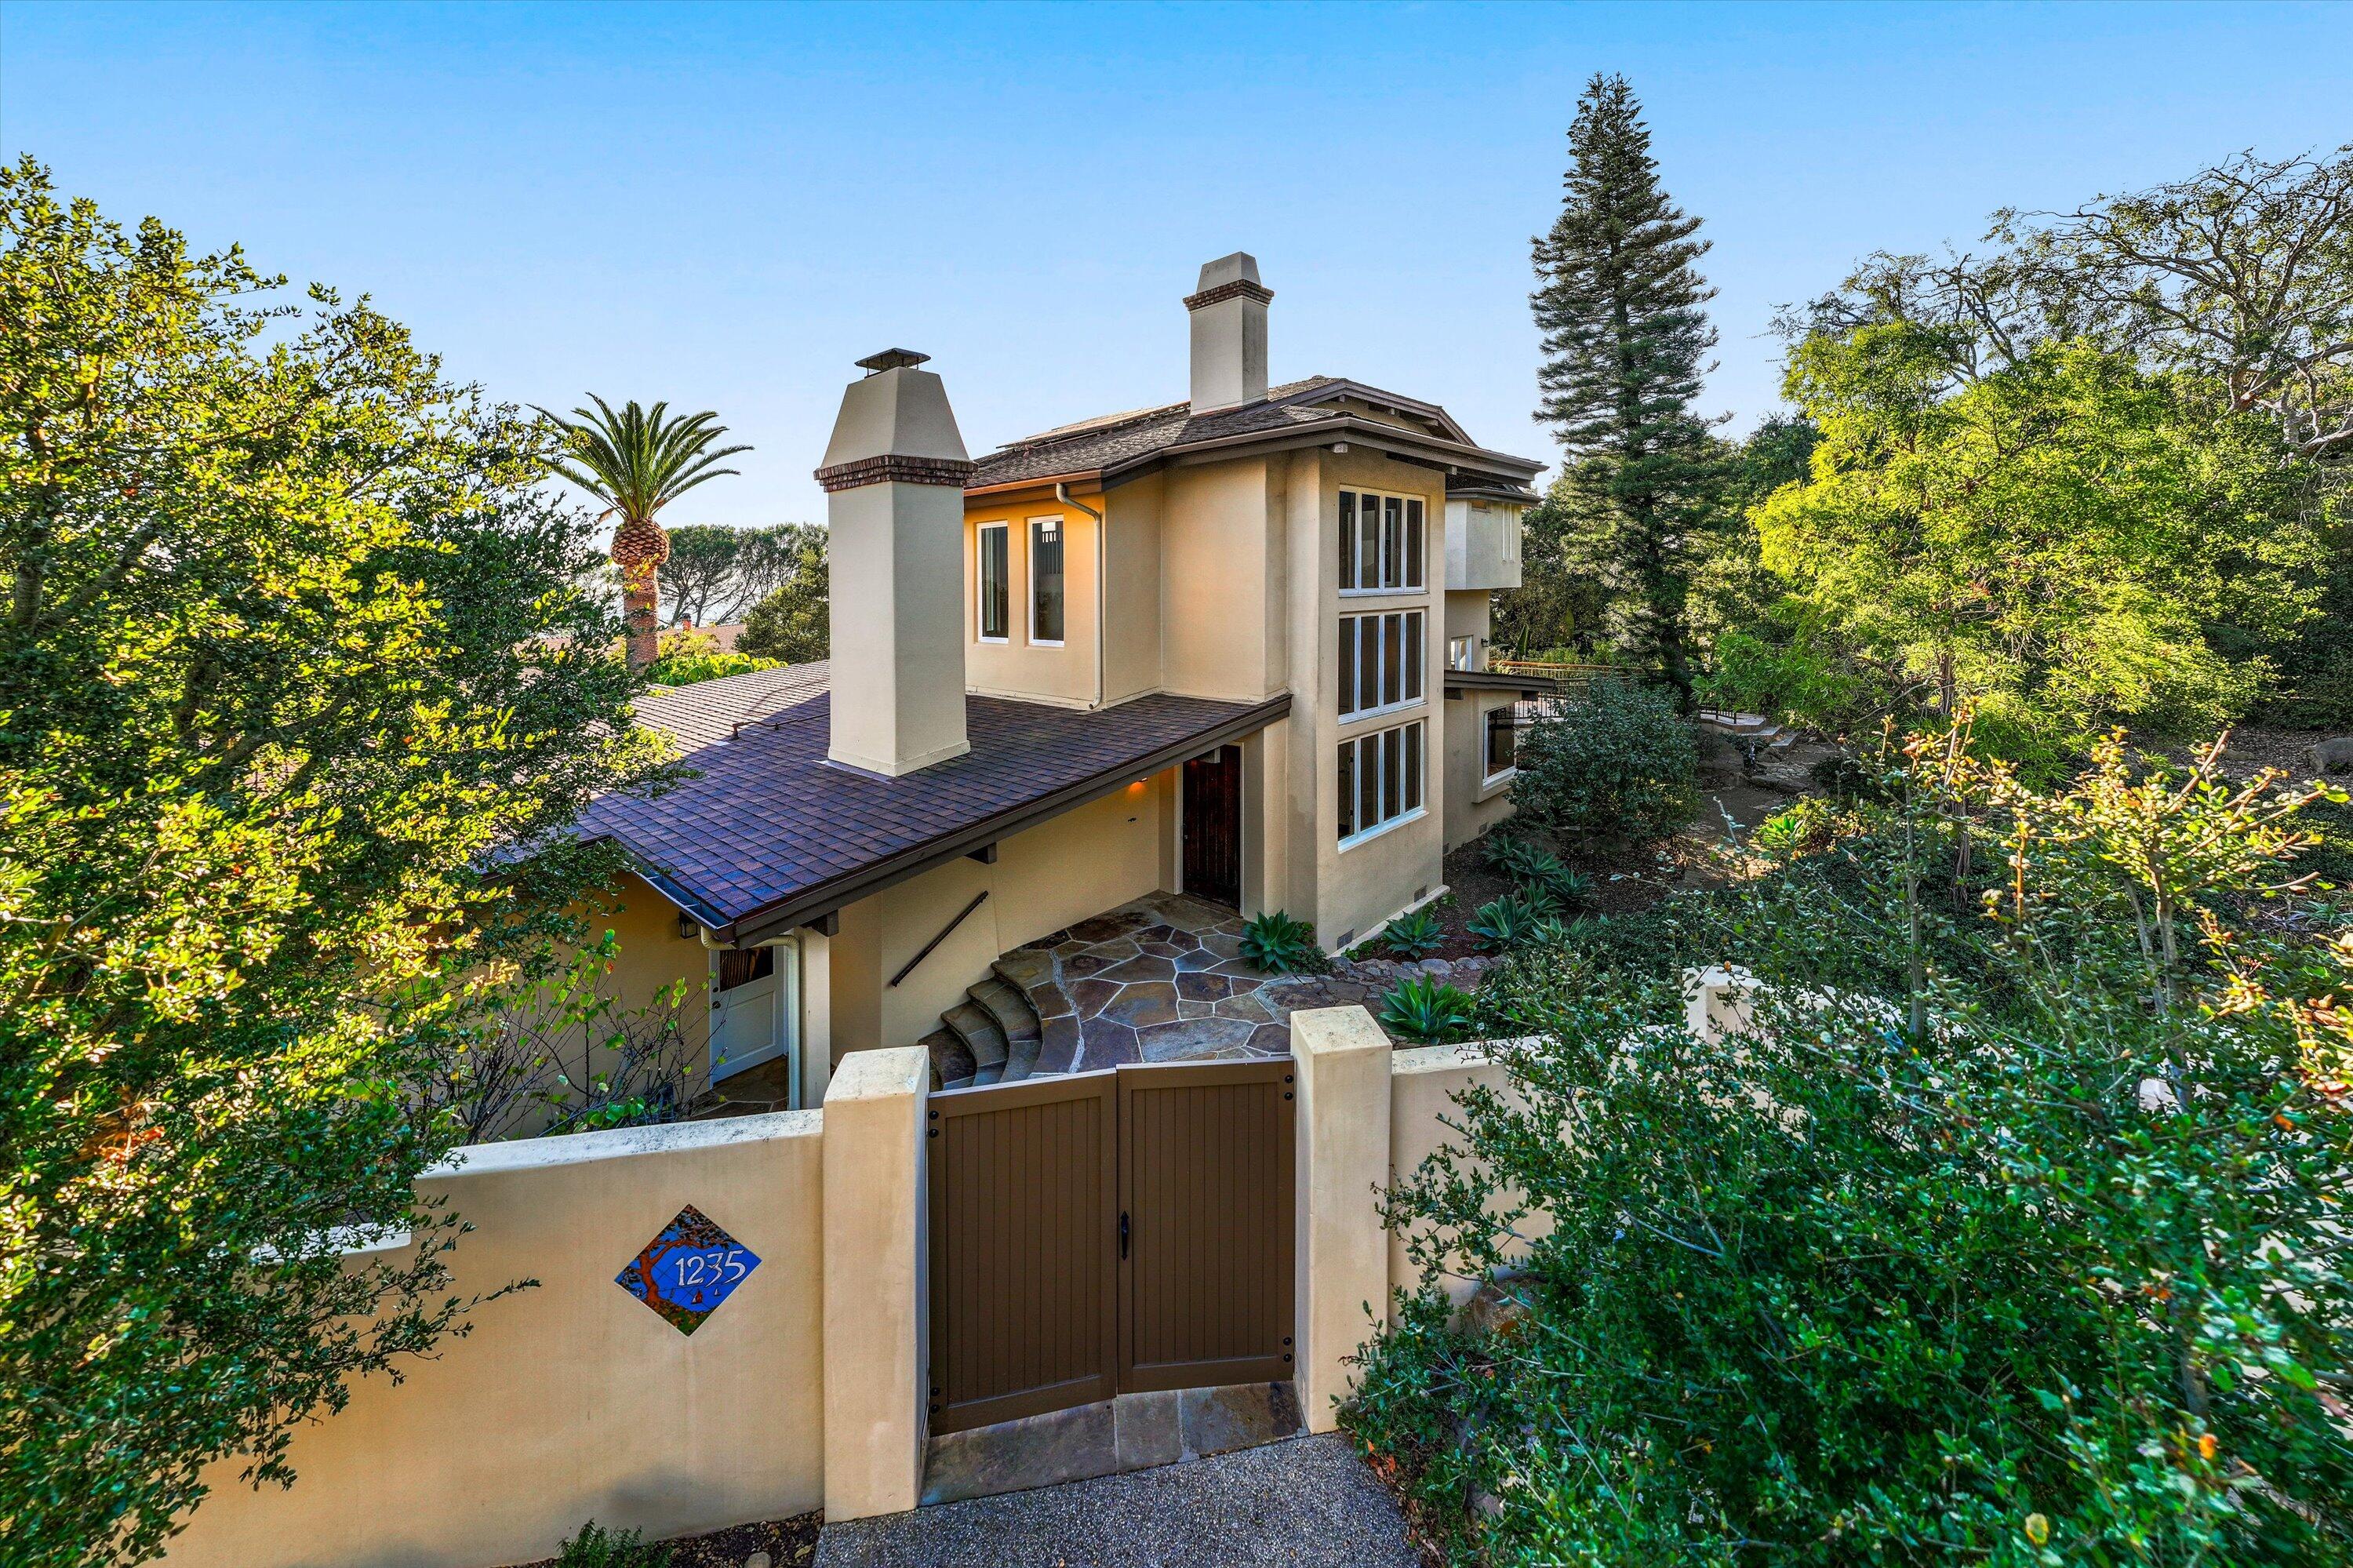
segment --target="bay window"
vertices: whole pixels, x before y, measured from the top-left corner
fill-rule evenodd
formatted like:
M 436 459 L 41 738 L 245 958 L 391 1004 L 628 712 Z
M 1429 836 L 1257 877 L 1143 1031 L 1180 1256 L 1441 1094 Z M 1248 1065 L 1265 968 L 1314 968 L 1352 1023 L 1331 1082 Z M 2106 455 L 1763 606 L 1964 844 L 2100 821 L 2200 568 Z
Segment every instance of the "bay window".
M 1340 617 L 1338 623 L 1338 713 L 1345 718 L 1419 704 L 1424 696 L 1423 657 L 1424 614 L 1421 610 Z
M 1343 489 L 1339 493 L 1339 582 L 1342 591 L 1365 593 L 1418 591 L 1424 588 L 1424 504 L 1422 499 Z
M 1337 838 L 1344 847 L 1422 812 L 1425 722 L 1416 722 L 1343 741 L 1338 745 L 1335 775 L 1337 789 Z

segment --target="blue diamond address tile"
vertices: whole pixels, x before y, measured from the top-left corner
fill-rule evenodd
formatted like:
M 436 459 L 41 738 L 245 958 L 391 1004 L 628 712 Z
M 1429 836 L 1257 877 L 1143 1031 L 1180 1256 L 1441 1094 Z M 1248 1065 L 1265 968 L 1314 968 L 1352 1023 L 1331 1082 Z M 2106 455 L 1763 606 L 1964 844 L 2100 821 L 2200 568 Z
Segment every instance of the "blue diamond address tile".
M 761 1259 L 690 1203 L 616 1277 L 616 1282 L 683 1333 L 691 1336 L 760 1265 Z

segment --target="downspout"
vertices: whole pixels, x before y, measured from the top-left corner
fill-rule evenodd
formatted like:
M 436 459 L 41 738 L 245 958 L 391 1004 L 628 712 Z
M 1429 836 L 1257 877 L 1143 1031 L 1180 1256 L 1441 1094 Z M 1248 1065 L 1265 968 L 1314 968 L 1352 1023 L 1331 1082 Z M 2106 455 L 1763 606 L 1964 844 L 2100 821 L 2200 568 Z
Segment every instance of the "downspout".
M 1095 569 L 1096 598 L 1095 633 L 1096 696 L 1093 706 L 1099 711 L 1104 705 L 1106 690 L 1105 667 L 1106 544 L 1107 527 L 1104 514 L 1075 499 L 1071 493 L 1065 482 L 1056 482 L 1055 493 L 1058 502 L 1083 512 L 1095 522 L 1097 544 Z

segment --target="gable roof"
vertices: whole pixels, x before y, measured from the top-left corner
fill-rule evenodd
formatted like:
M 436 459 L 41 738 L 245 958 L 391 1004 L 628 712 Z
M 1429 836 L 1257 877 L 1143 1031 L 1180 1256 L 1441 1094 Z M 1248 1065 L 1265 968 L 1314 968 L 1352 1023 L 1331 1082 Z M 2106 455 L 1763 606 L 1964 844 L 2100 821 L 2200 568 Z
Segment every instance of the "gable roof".
M 1405 446 L 1425 463 L 1435 459 L 1454 477 L 1535 500 L 1525 486 L 1544 464 L 1477 447 L 1443 408 L 1346 379 L 1319 376 L 1271 387 L 1264 400 L 1196 417 L 1188 401 L 1106 416 L 1061 426 L 1008 443 L 981 459 L 967 481 L 967 492 L 1082 476 L 1113 481 L 1179 452 L 1252 442 L 1307 429 L 1320 435 L 1359 434 L 1370 444 Z
M 805 676 L 797 686 L 776 680 L 789 672 L 757 672 L 641 698 L 638 715 L 681 738 L 695 777 L 653 798 L 617 792 L 593 801 L 575 829 L 583 838 L 617 842 L 647 880 L 726 942 L 779 935 L 883 887 L 974 851 L 1272 722 L 1290 710 L 1288 693 L 1257 704 L 1154 694 L 1093 712 L 976 695 L 965 698 L 969 753 L 892 779 L 829 761 L 830 701 L 821 663 L 790 667 Z M 693 736 L 719 736 L 696 747 Z

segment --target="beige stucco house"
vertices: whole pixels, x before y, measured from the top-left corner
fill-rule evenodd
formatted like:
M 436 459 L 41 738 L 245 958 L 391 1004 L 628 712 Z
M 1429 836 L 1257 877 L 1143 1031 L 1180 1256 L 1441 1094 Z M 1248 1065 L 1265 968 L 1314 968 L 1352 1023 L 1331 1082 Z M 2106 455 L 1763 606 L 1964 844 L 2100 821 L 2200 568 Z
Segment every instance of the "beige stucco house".
M 1519 584 L 1520 515 L 1540 463 L 1479 447 L 1440 407 L 1338 377 L 1268 385 L 1269 291 L 1248 254 L 1209 262 L 1185 304 L 1191 331 L 1187 399 L 1060 427 L 971 459 L 941 378 L 901 349 L 861 361 L 817 473 L 829 496 L 832 648 L 829 662 L 649 694 L 639 716 L 680 736 L 700 778 L 652 800 L 610 796 L 591 810 L 583 831 L 617 841 L 638 869 L 614 895 L 625 995 L 683 976 L 707 980 L 715 1075 L 757 1075 L 776 1103 L 815 1104 L 842 1053 L 969 1032 L 987 1079 L 1093 1065 L 1077 1025 L 1009 955 L 1149 895 L 1176 894 L 1247 916 L 1277 909 L 1311 923 L 1326 950 L 1345 948 L 1445 890 L 1441 857 L 1505 812 L 1517 682 L 1486 669 L 1490 594 Z M 1135 1023 L 1143 1054 L 1166 1019 Z M 1127 922 L 1151 950 L 1152 914 Z

